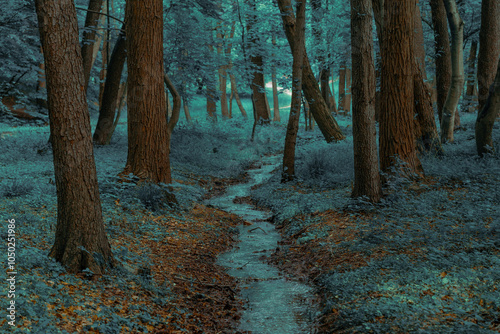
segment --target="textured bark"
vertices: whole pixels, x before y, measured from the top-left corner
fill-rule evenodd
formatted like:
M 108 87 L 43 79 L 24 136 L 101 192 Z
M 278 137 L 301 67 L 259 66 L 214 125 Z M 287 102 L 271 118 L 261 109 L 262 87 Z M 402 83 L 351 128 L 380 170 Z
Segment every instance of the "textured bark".
M 452 38 L 451 49 L 452 78 L 451 83 L 445 103 L 443 107 L 441 125 L 441 142 L 453 142 L 453 133 L 455 125 L 455 115 L 463 88 L 464 82 L 463 55 L 463 34 L 464 24 L 459 14 L 455 0 L 444 0 Z
M 90 0 L 89 3 L 88 10 L 86 14 L 85 27 L 83 34 L 81 50 L 83 60 L 83 64 L 85 84 L 85 90 L 88 86 L 93 59 L 93 49 L 96 37 L 97 28 L 101 9 L 104 2 L 103 0 Z
M 100 145 L 105 145 L 109 144 L 113 131 L 113 124 L 115 116 L 115 112 L 117 105 L 120 87 L 120 82 L 126 58 L 126 42 L 124 29 L 126 27 L 123 27 L 112 53 L 108 70 L 103 95 L 103 97 L 99 112 L 99 116 L 93 138 L 95 144 Z
M 376 55 L 376 64 L 377 64 L 375 73 L 376 75 L 376 84 L 377 82 L 375 97 L 375 120 L 378 122 L 380 119 L 380 95 L 381 69 L 381 54 L 383 39 L 382 35 L 383 27 L 384 5 L 384 0 L 372 0 L 372 4 L 375 23 L 376 29 L 376 33 L 378 42 L 379 50 Z
M 341 140 L 345 138 L 337 123 L 331 114 L 322 96 L 311 68 L 307 54 L 308 53 L 304 50 L 303 70 L 302 79 L 302 90 L 310 106 L 314 118 L 327 142 Z M 292 50 L 294 49 L 295 19 L 290 0 L 278 0 L 278 5 L 280 10 L 284 28 L 287 39 Z
M 87 107 L 81 50 L 79 43 L 77 19 L 75 6 L 72 0 L 51 1 L 47 0 L 36 0 L 35 4 L 38 18 L 40 34 L 45 60 L 51 137 L 57 195 L 57 221 L 55 241 L 49 255 L 64 265 L 69 272 L 76 273 L 88 268 L 94 273 L 101 274 L 114 263 L 110 245 L 105 234 L 91 136 L 90 121 Z
M 446 11 L 443 0 L 430 0 L 432 19 L 434 31 L 435 45 L 435 55 L 436 77 L 437 101 L 438 117 L 440 124 L 442 120 L 442 112 L 451 83 L 451 54 L 447 20 L 446 19 Z
M 415 0 L 410 0 L 403 2 L 399 0 L 385 0 L 383 38 L 381 80 L 382 78 L 380 116 L 380 160 L 382 172 L 392 173 L 392 167 L 396 167 L 401 175 L 412 178 L 423 173 L 422 168 L 415 150 L 413 80 L 414 69 L 413 40 L 413 29 L 412 14 L 415 4 Z
M 372 9 L 371 0 L 351 0 L 351 24 L 352 66 L 353 70 L 352 81 L 352 106 L 353 128 L 354 160 L 354 173 L 355 177 L 352 197 L 358 197 L 366 196 L 372 202 L 379 202 L 382 195 L 376 142 L 375 111 L 375 74 L 373 54 L 372 23 Z
M 492 138 L 492 133 L 494 122 L 499 115 L 500 107 L 500 57 L 497 66 L 496 76 L 493 83 L 490 87 L 490 92 L 486 102 L 483 108 L 478 115 L 475 126 L 476 144 L 478 154 L 482 156 L 487 153 L 491 153 L 494 150 Z
M 418 4 L 419 1 L 417 0 L 415 4 L 414 17 L 413 16 L 414 28 L 414 50 L 417 61 L 424 80 L 427 80 L 427 77 L 425 59 L 426 55 L 425 50 L 425 42 L 423 32 L 422 21 L 420 7 Z
M 293 61 L 292 72 L 292 97 L 291 106 L 285 141 L 283 161 L 283 167 L 282 182 L 286 182 L 294 179 L 295 175 L 295 150 L 297 134 L 299 126 L 299 120 L 302 97 L 301 95 L 303 70 L 302 69 L 305 51 L 305 14 L 306 0 L 296 2 L 297 13 L 295 34 L 294 35 L 294 45 L 292 48 Z
M 477 40 L 473 40 L 471 44 L 470 52 L 469 57 L 467 61 L 468 62 L 467 79 L 467 86 L 465 99 L 466 105 L 464 110 L 471 113 L 475 111 L 477 107 L 476 102 L 477 104 L 477 94 L 476 85 L 475 66 L 477 50 Z
M 131 173 L 140 178 L 155 183 L 171 183 L 171 177 L 167 125 L 165 105 L 163 55 L 163 5 L 161 0 L 142 0 L 140 1 L 128 1 L 126 7 L 127 45 L 128 67 L 128 91 L 127 95 L 128 113 L 128 151 L 127 162 L 123 174 Z
M 482 111 L 488 97 L 488 91 L 490 86 L 493 82 L 495 74 L 497 61 L 500 55 L 500 2 L 497 0 L 482 0 L 481 15 L 481 24 L 479 36 L 478 75 L 477 73 L 478 85 L 478 94 L 479 110 Z
M 351 100 L 352 102 L 351 90 L 352 72 L 350 68 L 346 68 L 346 73 L 345 77 L 346 77 L 345 85 L 346 93 L 345 91 L 344 109 L 346 114 L 350 113 L 351 107 Z

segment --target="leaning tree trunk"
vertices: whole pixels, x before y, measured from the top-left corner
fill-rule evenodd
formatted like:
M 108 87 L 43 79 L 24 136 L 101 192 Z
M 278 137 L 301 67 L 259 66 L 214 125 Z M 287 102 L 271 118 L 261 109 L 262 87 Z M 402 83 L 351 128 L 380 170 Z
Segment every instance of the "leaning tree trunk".
M 77 19 L 75 6 L 72 0 L 51 1 L 47 0 L 36 0 L 35 3 L 46 68 L 47 88 L 49 108 L 50 127 L 57 195 L 57 221 L 55 241 L 49 255 L 64 265 L 68 271 L 74 273 L 89 269 L 94 273 L 101 274 L 114 263 L 110 245 L 105 234 L 91 136 L 90 120 L 87 106 L 81 52 L 79 43 Z
M 90 0 L 86 16 L 85 25 L 85 29 L 83 33 L 82 43 L 81 50 L 83 60 L 83 64 L 85 84 L 84 88 L 87 89 L 92 65 L 93 57 L 93 49 L 96 37 L 97 36 L 96 31 L 99 19 L 101 9 L 104 2 L 103 0 Z
M 463 34 L 464 24 L 459 14 L 455 0 L 444 0 L 452 38 L 451 47 L 452 79 L 448 94 L 443 108 L 441 126 L 441 140 L 443 143 L 448 142 L 453 142 L 453 135 L 455 120 L 455 112 L 457 109 L 464 82 L 463 53 Z
M 375 92 L 376 86 L 373 53 L 372 22 L 372 9 L 371 0 L 351 0 L 351 29 L 352 61 L 352 103 L 354 158 L 354 173 L 355 177 L 352 197 L 359 197 L 365 196 L 372 202 L 379 202 L 382 195 L 376 142 L 375 111 Z
M 422 174 L 422 167 L 416 153 L 414 127 L 414 103 L 413 76 L 414 72 L 413 31 L 412 13 L 415 4 L 415 0 L 402 1 L 398 0 L 385 0 L 384 13 L 382 60 L 381 79 L 382 77 L 381 92 L 380 119 L 380 155 L 381 169 L 386 173 L 393 173 L 392 167 L 398 168 L 398 172 L 405 177 L 412 178 Z
M 131 173 L 143 180 L 148 180 L 155 183 L 171 183 L 168 136 L 167 135 L 166 104 L 164 87 L 163 48 L 163 2 L 159 0 L 142 0 L 140 1 L 128 1 L 126 5 L 127 46 L 128 66 L 128 87 L 127 94 L 128 116 L 128 153 L 126 166 L 122 174 L 126 175 Z
M 478 93 L 479 111 L 482 111 L 488 97 L 488 90 L 494 79 L 497 61 L 500 54 L 500 2 L 497 0 L 482 0 L 481 15 L 481 24 L 479 36 L 478 75 L 477 73 L 478 83 Z
M 125 26 L 123 26 L 112 53 L 107 73 L 101 106 L 100 107 L 99 116 L 93 138 L 95 144 L 100 145 L 105 145 L 109 144 L 113 131 L 113 124 L 115 117 L 115 113 L 120 87 L 120 82 L 126 58 L 126 49 Z
M 286 135 L 283 162 L 283 167 L 282 182 L 285 182 L 293 180 L 295 176 L 295 171 L 294 167 L 295 163 L 295 150 L 297 134 L 299 126 L 299 121 L 302 97 L 301 99 L 302 77 L 303 73 L 302 68 L 305 51 L 305 14 L 306 0 L 299 1 L 296 4 L 297 11 L 296 26 L 297 28 L 294 37 L 294 48 L 292 48 L 293 61 L 292 72 L 292 97 L 290 113 Z
M 340 128 L 330 112 L 321 94 L 316 79 L 312 70 L 307 56 L 307 52 L 304 50 L 303 70 L 302 79 L 302 90 L 310 106 L 314 118 L 327 142 L 341 140 L 345 138 Z M 292 50 L 294 49 L 295 37 L 295 18 L 291 4 L 291 0 L 278 0 L 278 5 L 280 10 L 284 28 L 287 39 Z
M 478 115 L 475 126 L 476 144 L 477 150 L 479 155 L 482 156 L 487 153 L 490 153 L 494 150 L 492 138 L 492 131 L 494 123 L 499 114 L 500 108 L 500 58 L 499 58 L 496 75 L 494 82 L 491 86 L 488 98 L 483 108 Z

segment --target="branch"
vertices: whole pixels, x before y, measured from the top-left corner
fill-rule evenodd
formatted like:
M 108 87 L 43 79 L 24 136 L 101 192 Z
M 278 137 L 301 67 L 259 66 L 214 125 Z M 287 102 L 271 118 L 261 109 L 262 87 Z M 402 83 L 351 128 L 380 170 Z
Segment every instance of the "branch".
M 113 16 L 106 13 L 104 13 L 97 11 L 90 10 L 86 8 L 78 7 L 74 7 L 77 9 L 95 13 L 106 16 L 115 20 L 123 24 L 125 24 L 124 21 L 121 20 Z

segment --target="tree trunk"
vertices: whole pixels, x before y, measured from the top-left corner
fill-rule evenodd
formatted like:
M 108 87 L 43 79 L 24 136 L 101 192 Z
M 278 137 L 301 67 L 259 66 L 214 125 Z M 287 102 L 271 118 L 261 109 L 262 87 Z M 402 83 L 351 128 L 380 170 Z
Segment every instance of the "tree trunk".
M 458 12 L 455 0 L 444 0 L 452 38 L 451 51 L 452 77 L 451 85 L 443 108 L 441 126 L 441 142 L 453 142 L 453 134 L 455 123 L 455 114 L 463 87 L 464 83 L 463 56 L 463 34 L 464 24 Z
M 446 11 L 443 0 L 430 0 L 435 42 L 435 57 L 436 75 L 437 97 L 438 118 L 441 125 L 442 118 L 442 114 L 451 82 L 451 74 L 452 70 L 451 63 L 451 57 L 450 44 L 448 30 L 448 26 L 446 18 Z
M 112 134 L 113 126 L 119 91 L 121 78 L 126 58 L 126 51 L 125 26 L 124 26 L 119 36 L 112 53 L 109 66 L 107 73 L 102 102 L 100 107 L 99 116 L 93 138 L 95 144 L 100 145 L 105 145 L 109 144 Z
M 350 68 L 346 68 L 346 89 L 344 105 L 344 109 L 346 114 L 348 114 L 350 112 L 351 108 L 351 99 L 352 101 L 351 94 L 351 88 L 352 72 Z
M 238 92 L 235 78 L 233 74 L 231 72 L 230 75 L 231 89 L 240 111 L 242 115 L 246 120 L 247 116 L 248 118 L 247 113 L 243 106 Z
M 216 92 L 216 88 L 215 88 L 213 83 L 209 82 L 208 81 L 206 89 L 207 107 L 207 112 L 209 120 L 213 122 L 217 122 L 216 105 L 217 99 Z
M 279 108 L 278 91 L 277 84 L 276 67 L 274 62 L 273 60 L 272 69 L 272 81 L 273 103 L 273 121 L 276 122 L 280 122 L 281 120 Z M 272 39 L 273 49 L 276 48 L 276 35 L 273 31 Z M 275 56 L 274 52 L 272 55 L 274 61 Z
M 228 64 L 224 64 L 219 66 L 218 72 L 221 109 L 222 118 L 225 119 L 231 118 L 229 116 L 227 96 L 227 70 Z M 223 52 L 222 48 L 222 44 L 224 37 L 221 32 L 222 26 L 221 28 L 222 22 L 219 22 L 216 28 L 216 36 L 218 40 L 217 47 L 217 53 L 220 57 Z
M 412 178 L 423 173 L 421 164 L 416 154 L 414 127 L 414 99 L 413 82 L 414 78 L 413 31 L 412 13 L 415 5 L 415 0 L 410 0 L 403 2 L 399 0 L 385 0 L 384 13 L 384 18 L 381 78 L 382 78 L 380 115 L 380 155 L 381 169 L 386 173 L 393 173 L 392 167 L 396 167 L 401 175 Z
M 381 69 L 381 54 L 383 38 L 382 35 L 383 27 L 384 5 L 384 0 L 372 0 L 373 11 L 376 29 L 376 34 L 378 42 L 379 50 L 376 55 L 376 63 L 377 65 L 375 73 L 376 75 L 376 82 L 375 105 L 375 119 L 378 123 L 380 119 L 380 95 Z
M 303 70 L 302 79 L 302 89 L 305 96 L 310 105 L 311 111 L 316 122 L 327 142 L 341 140 L 345 138 L 337 123 L 331 114 L 321 94 L 316 80 L 312 71 L 306 51 L 304 50 Z M 287 39 L 292 50 L 293 50 L 295 41 L 294 37 L 295 33 L 295 19 L 290 0 L 278 0 L 278 5 L 280 10 L 284 28 Z
M 90 0 L 87 13 L 86 12 L 85 28 L 83 32 L 81 51 L 83 60 L 84 75 L 85 83 L 85 90 L 88 86 L 92 64 L 93 56 L 93 48 L 97 34 L 96 33 L 100 14 L 102 6 L 104 2 L 103 0 Z
M 185 115 L 187 121 L 190 122 L 192 121 L 192 118 L 190 114 L 188 102 L 186 98 L 184 96 L 182 99 L 183 108 Z
M 473 40 L 471 44 L 470 52 L 468 60 L 467 81 L 467 86 L 465 100 L 466 105 L 464 110 L 470 113 L 472 113 L 476 110 L 477 106 L 477 99 L 476 97 L 477 93 L 476 86 L 475 65 L 477 49 L 477 40 Z
M 475 127 L 476 145 L 478 154 L 482 156 L 487 153 L 490 153 L 494 151 L 492 136 L 493 125 L 496 119 L 499 115 L 500 107 L 500 57 L 497 66 L 496 76 L 493 83 L 490 87 L 490 92 L 487 100 L 483 108 L 478 115 Z
M 293 61 L 292 72 L 292 97 L 290 113 L 286 134 L 283 161 L 283 167 L 282 182 L 292 181 L 295 177 L 295 171 L 294 167 L 295 161 L 295 150 L 297 134 L 299 126 L 299 120 L 301 105 L 302 76 L 303 72 L 302 68 L 304 59 L 305 49 L 305 14 L 306 0 L 296 2 L 296 10 L 297 14 L 296 23 L 296 27 L 294 37 L 294 45 L 292 48 Z
M 420 7 L 417 0 L 415 4 L 414 17 L 413 19 L 414 23 L 414 48 L 417 61 L 424 81 L 426 81 L 427 77 L 425 59 L 426 55 L 425 50 L 425 43 L 423 31 L 421 14 Z
M 128 153 L 126 166 L 122 175 L 131 173 L 143 180 L 147 180 L 156 183 L 171 183 L 171 176 L 169 154 L 169 147 L 165 106 L 163 55 L 163 4 L 161 0 L 143 0 L 139 1 L 128 1 L 126 5 L 127 44 L 128 66 L 128 95 L 127 99 L 128 109 Z
M 106 268 L 114 264 L 111 248 L 106 236 L 103 221 L 91 136 L 90 122 L 84 87 L 83 65 L 79 43 L 77 19 L 75 6 L 72 0 L 49 1 L 45 0 L 36 0 L 35 3 L 46 68 L 47 87 L 48 93 L 50 126 L 57 194 L 57 221 L 55 241 L 49 255 L 57 260 L 72 274 L 88 268 L 95 274 L 103 274 Z
M 345 93 L 346 73 L 346 60 L 344 59 L 341 64 L 340 66 L 339 73 L 339 91 L 338 112 L 341 114 L 345 114 Z
M 376 141 L 376 130 L 374 117 L 375 113 L 375 74 L 373 54 L 372 19 L 372 9 L 371 0 L 351 0 L 351 25 L 352 79 L 353 108 L 352 112 L 354 155 L 354 173 L 355 177 L 352 197 L 359 197 L 366 196 L 370 202 L 379 202 L 382 195 Z
M 488 97 L 488 90 L 494 79 L 497 61 L 500 55 L 500 2 L 497 0 L 482 0 L 481 15 L 481 24 L 479 36 L 478 75 L 477 73 L 478 85 L 478 96 L 479 110 L 482 111 Z
M 330 89 L 329 80 L 330 69 L 328 68 L 326 69 L 322 69 L 319 76 L 320 78 L 320 83 L 321 91 L 323 98 L 325 101 L 330 112 L 333 113 L 337 114 L 337 108 L 335 99 Z

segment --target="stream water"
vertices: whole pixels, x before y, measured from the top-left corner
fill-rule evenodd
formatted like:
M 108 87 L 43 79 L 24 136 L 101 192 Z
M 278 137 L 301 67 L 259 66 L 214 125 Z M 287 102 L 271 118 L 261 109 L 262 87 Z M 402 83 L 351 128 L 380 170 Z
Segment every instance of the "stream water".
M 260 168 L 248 170 L 250 181 L 228 187 L 226 193 L 219 197 L 208 200 L 209 204 L 242 217 L 247 222 L 252 224 L 239 225 L 239 243 L 230 251 L 219 257 L 218 263 L 228 268 L 228 273 L 238 279 L 241 290 L 239 298 L 247 302 L 241 318 L 239 331 L 249 331 L 254 334 L 283 334 L 314 333 L 314 320 L 317 310 L 314 306 L 314 297 L 312 288 L 285 275 L 275 267 L 267 264 L 266 258 L 275 250 L 281 238 L 274 225 L 267 221 L 272 213 L 258 210 L 250 204 L 232 202 L 235 198 L 249 196 L 251 187 L 262 183 L 269 179 L 273 170 L 279 165 L 278 157 L 265 157 L 261 162 Z

